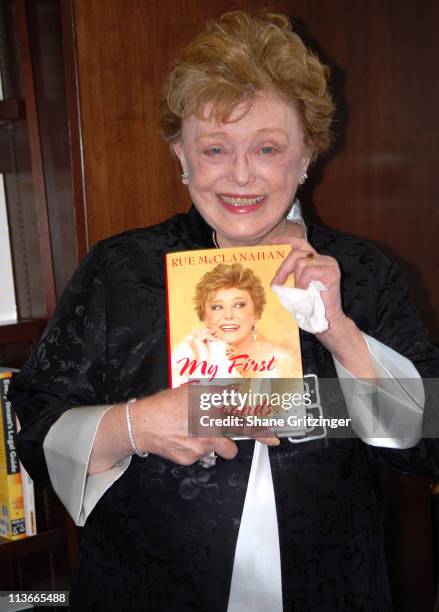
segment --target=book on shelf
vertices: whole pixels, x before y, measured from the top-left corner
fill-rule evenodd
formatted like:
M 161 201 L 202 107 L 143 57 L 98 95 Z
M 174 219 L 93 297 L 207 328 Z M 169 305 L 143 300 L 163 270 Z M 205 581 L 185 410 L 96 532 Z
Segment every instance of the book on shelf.
M 16 448 L 16 421 L 11 404 L 6 397 L 12 377 L 12 371 L 2 371 L 0 375 L 0 396 L 1 408 L 0 433 L 0 536 L 9 539 L 16 540 L 26 537 L 25 519 L 23 493 L 20 465 Z
M 0 428 L 0 537 L 13 540 L 17 540 L 36 533 L 34 486 L 32 481 L 19 460 L 16 445 L 16 438 L 19 424 L 7 395 L 14 371 L 0 368 L 0 405 L 1 409 Z
M 20 460 L 20 469 L 23 494 L 23 499 L 25 518 L 26 535 L 31 536 L 36 535 L 37 532 L 36 523 L 35 494 L 33 481 L 21 462 Z M 16 426 L 17 434 L 20 430 L 20 424 L 18 419 L 16 416 Z
M 237 432 L 232 437 L 248 437 L 243 431 L 249 432 L 248 426 L 268 426 L 279 435 L 301 434 L 300 418 L 306 416 L 303 401 L 303 375 L 298 325 L 271 288 L 271 281 L 282 262 L 291 250 L 291 245 L 266 245 L 259 246 L 197 250 L 168 253 L 166 257 L 166 274 L 170 387 L 176 387 L 189 382 L 213 387 L 222 394 L 222 416 L 235 416 L 232 429 Z M 190 435 L 195 435 L 192 426 L 208 407 L 194 406 L 198 416 L 194 419 L 192 399 L 197 394 L 189 384 L 189 415 Z M 295 403 L 282 401 L 295 394 Z M 294 287 L 294 279 L 290 277 L 286 284 Z M 227 394 L 233 388 L 236 392 Z

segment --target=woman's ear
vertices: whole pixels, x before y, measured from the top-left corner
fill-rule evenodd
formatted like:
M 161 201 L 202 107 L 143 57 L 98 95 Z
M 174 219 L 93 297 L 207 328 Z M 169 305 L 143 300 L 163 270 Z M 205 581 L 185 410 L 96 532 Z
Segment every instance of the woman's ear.
M 186 160 L 181 141 L 179 141 L 170 145 L 172 150 L 178 158 L 181 164 L 183 171 L 187 170 L 186 169 Z
M 307 153 L 303 156 L 301 166 L 301 170 L 298 176 L 298 183 L 300 187 L 304 184 L 308 177 L 307 170 L 309 166 L 311 158 L 311 153 Z
M 306 174 L 311 162 L 312 156 L 312 152 L 309 146 L 307 151 L 303 157 L 302 168 L 302 173 Z
M 180 141 L 171 145 L 171 148 L 180 161 L 182 171 L 181 175 L 181 179 L 183 184 L 187 185 L 189 176 L 187 169 L 186 157 L 181 143 Z

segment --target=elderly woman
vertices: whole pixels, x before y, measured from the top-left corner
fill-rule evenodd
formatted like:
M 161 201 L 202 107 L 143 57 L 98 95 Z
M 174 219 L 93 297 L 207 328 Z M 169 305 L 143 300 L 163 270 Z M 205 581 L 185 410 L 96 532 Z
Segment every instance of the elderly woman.
M 291 208 L 298 186 L 305 181 L 312 161 L 329 146 L 333 104 L 327 88 L 327 71 L 293 31 L 287 18 L 276 14 L 254 17 L 235 11 L 212 23 L 188 46 L 169 76 L 161 120 L 164 133 L 179 160 L 194 208 L 152 228 L 135 230 L 96 244 L 76 272 L 34 354 L 16 379 L 12 395 L 22 426 L 19 444 L 22 459 L 35 481 L 50 480 L 76 522 L 84 526 L 79 567 L 73 584 L 72 610 L 278 611 L 282 610 L 391 610 L 391 603 L 385 568 L 377 470 L 382 463 L 409 472 L 438 474 L 420 436 L 424 392 L 418 375 L 437 375 L 439 358 L 418 321 L 400 272 L 370 244 L 303 222 Z M 273 439 L 261 442 L 187 438 L 187 388 L 168 389 L 163 254 L 171 250 L 263 244 L 272 241 L 290 242 L 294 250 L 282 264 L 274 280 L 279 285 L 294 272 L 297 286 L 306 289 L 311 280 L 321 280 L 328 329 L 321 333 L 301 332 L 304 372 L 317 378 L 338 376 L 355 384 L 360 393 L 345 392 L 347 406 L 362 439 L 314 440 L 299 444 Z M 208 470 L 199 461 L 215 452 L 220 457 Z M 367 401 L 371 395 L 379 400 L 378 419 Z
M 261 317 L 266 301 L 265 292 L 260 279 L 251 269 L 236 263 L 231 265 L 221 264 L 204 274 L 196 286 L 194 302 L 198 317 L 206 326 L 202 329 L 198 329 L 191 333 L 172 352 L 173 374 L 177 373 L 182 369 L 178 365 L 182 358 L 195 359 L 198 363 L 204 361 L 208 364 L 215 364 L 217 368 L 216 378 L 227 378 L 231 376 L 286 378 L 298 375 L 300 368 L 300 359 L 294 359 L 294 353 L 285 347 L 261 337 L 257 331 L 257 322 Z M 272 359 L 272 367 L 261 371 L 245 368 L 245 362 L 232 369 L 230 361 L 237 354 L 246 354 L 248 360 L 260 365 Z M 173 381 L 173 387 L 188 380 L 187 372 L 177 380 Z

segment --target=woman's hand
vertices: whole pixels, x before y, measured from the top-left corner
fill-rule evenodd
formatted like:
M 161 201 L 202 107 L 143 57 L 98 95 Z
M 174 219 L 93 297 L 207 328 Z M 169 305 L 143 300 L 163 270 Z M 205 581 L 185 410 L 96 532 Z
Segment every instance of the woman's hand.
M 209 362 L 210 360 L 210 356 L 209 343 L 218 342 L 218 339 L 213 331 L 207 328 L 203 329 L 198 329 L 192 332 L 188 338 L 188 342 L 195 359 L 199 362 L 203 360 Z
M 131 404 L 130 411 L 133 434 L 138 449 L 155 454 L 181 465 L 190 465 L 214 451 L 225 459 L 233 459 L 238 451 L 236 444 L 231 440 L 222 436 L 207 438 L 188 438 L 188 386 L 184 385 L 175 389 L 168 389 L 139 400 Z M 105 413 L 99 425 L 93 446 L 88 469 L 89 474 L 105 471 L 133 452 L 128 433 L 125 410 L 126 404 L 119 404 L 112 407 Z
M 238 446 L 229 438 L 223 436 L 200 438 L 188 437 L 188 386 L 184 385 L 175 389 L 168 389 L 134 402 L 131 406 L 130 411 L 134 436 L 138 449 L 155 454 L 181 465 L 189 465 L 209 456 L 212 450 L 225 459 L 232 459 L 237 455 Z M 125 412 L 125 403 L 112 407 L 105 413 L 99 425 L 93 446 L 88 469 L 89 474 L 105 471 L 122 459 L 132 454 L 132 449 L 128 434 Z M 257 438 L 261 442 L 271 445 L 279 445 L 279 440 L 275 437 Z M 199 385 L 200 393 L 207 388 Z M 213 393 L 213 388 L 209 386 L 209 391 Z
M 337 260 L 332 257 L 319 254 L 305 239 L 295 238 L 279 238 L 272 242 L 283 243 L 290 243 L 294 249 L 281 264 L 272 282 L 274 284 L 284 284 L 290 274 L 295 274 L 295 287 L 303 289 L 307 289 L 312 280 L 320 280 L 325 286 L 328 291 L 322 291 L 320 295 L 325 306 L 325 311 L 330 330 L 338 329 L 338 323 L 347 317 L 342 310 L 340 284 L 341 275 Z M 307 258 L 310 253 L 314 257 L 310 266 Z M 325 332 L 320 334 L 322 343 L 325 344 L 324 340 Z
M 192 352 L 192 357 L 199 363 L 206 362 L 210 364 L 214 363 L 218 369 L 216 374 L 217 378 L 228 378 L 231 374 L 228 372 L 229 362 L 236 354 L 236 349 L 219 337 L 217 332 L 209 328 L 194 330 L 187 338 L 187 342 Z
M 175 389 L 169 389 L 137 401 L 132 405 L 131 410 L 136 441 L 139 448 L 158 455 L 181 465 L 189 465 L 207 456 L 213 451 L 225 459 L 233 459 L 238 451 L 237 445 L 231 440 L 223 436 L 202 438 L 188 437 L 188 385 L 184 385 Z M 200 386 L 200 392 L 207 389 L 203 386 Z M 210 386 L 208 391 L 213 392 Z
M 332 257 L 320 254 L 304 239 L 284 236 L 273 240 L 273 244 L 291 244 L 293 250 L 282 263 L 273 279 L 272 284 L 283 284 L 291 273 L 295 275 L 295 287 L 303 289 L 307 289 L 312 280 L 322 281 L 327 290 L 320 293 L 325 309 L 325 314 L 329 326 L 327 331 L 316 335 L 317 339 L 328 349 L 341 364 L 355 376 L 361 378 L 375 378 L 375 373 L 369 357 L 367 345 L 363 335 L 353 320 L 346 316 L 342 308 L 340 283 L 341 279 L 340 269 L 337 260 Z M 313 254 L 312 259 L 306 257 Z
M 207 456 L 213 451 L 225 459 L 233 459 L 238 451 L 237 445 L 230 439 L 221 435 L 219 430 L 217 436 L 202 438 L 188 437 L 188 403 L 189 399 L 188 384 L 175 389 L 169 389 L 138 401 L 131 406 L 137 445 L 141 449 L 163 457 L 181 465 L 189 465 Z M 257 440 L 270 445 L 279 445 L 278 439 L 274 436 L 259 438 Z M 206 392 L 206 386 L 201 385 L 192 387 L 191 394 L 191 401 L 195 401 L 197 390 L 201 393 Z M 220 392 L 225 388 L 208 386 L 209 393 Z

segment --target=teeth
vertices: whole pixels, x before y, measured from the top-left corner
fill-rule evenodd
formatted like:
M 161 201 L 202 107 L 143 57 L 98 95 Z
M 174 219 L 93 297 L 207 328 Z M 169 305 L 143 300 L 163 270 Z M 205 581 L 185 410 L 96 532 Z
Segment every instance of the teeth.
M 233 206 L 250 206 L 259 203 L 264 197 L 263 195 L 252 198 L 244 198 L 228 197 L 221 194 L 221 199 L 226 203 Z

